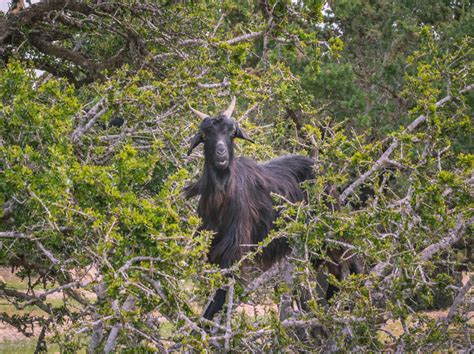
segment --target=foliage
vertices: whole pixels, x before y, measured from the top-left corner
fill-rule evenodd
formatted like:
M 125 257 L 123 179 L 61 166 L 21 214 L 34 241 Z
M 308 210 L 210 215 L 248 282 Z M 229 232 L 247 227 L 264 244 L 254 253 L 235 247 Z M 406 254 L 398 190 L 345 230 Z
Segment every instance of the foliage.
M 0 21 L 3 65 L 0 76 L 0 262 L 28 281 L 28 291 L 20 291 L 0 281 L 0 296 L 19 308 L 34 304 L 45 315 L 15 316 L 0 312 L 0 319 L 31 335 L 33 326 L 45 329 L 64 351 L 130 350 L 156 351 L 224 349 L 237 351 L 364 350 L 458 350 L 470 344 L 467 316 L 469 282 L 463 286 L 458 280 L 460 268 L 472 272 L 472 256 L 466 247 L 472 234 L 472 179 L 474 163 L 472 152 L 472 9 L 467 2 L 329 1 L 334 14 L 323 16 L 323 1 L 186 2 L 172 1 L 155 2 L 45 1 L 24 10 L 24 16 L 6 16 Z M 301 153 L 315 158 L 317 178 L 305 184 L 309 201 L 296 205 L 286 204 L 270 238 L 287 237 L 293 246 L 291 261 L 271 269 L 249 284 L 234 284 L 206 260 L 212 233 L 200 231 L 194 201 L 185 201 L 180 190 L 198 175 L 202 163 L 200 154 L 186 155 L 189 140 L 199 123 L 188 111 L 188 104 L 210 114 L 227 105 L 232 94 L 238 97 L 235 116 L 257 144 L 240 144 L 237 148 L 244 155 L 263 160 L 286 153 Z M 228 286 L 232 305 L 213 323 L 200 317 L 207 298 L 219 287 Z M 445 320 L 432 320 L 422 310 L 441 304 L 451 307 Z M 275 309 L 295 294 L 291 316 L 284 318 Z M 340 290 L 327 302 L 319 290 L 329 282 Z M 235 310 L 242 302 L 258 304 L 255 315 Z M 57 292 L 64 295 L 64 303 L 53 304 L 46 299 Z M 388 322 L 400 323 L 402 334 L 392 333 Z M 271 311 L 262 316 L 257 310 L 270 302 Z M 349 275 L 357 260 L 364 271 Z M 289 271 L 293 280 L 285 282 L 278 275 Z M 231 271 L 238 276 L 241 270 L 236 264 Z M 329 193 L 332 185 L 339 193 Z M 47 70 L 38 75 L 34 69 Z

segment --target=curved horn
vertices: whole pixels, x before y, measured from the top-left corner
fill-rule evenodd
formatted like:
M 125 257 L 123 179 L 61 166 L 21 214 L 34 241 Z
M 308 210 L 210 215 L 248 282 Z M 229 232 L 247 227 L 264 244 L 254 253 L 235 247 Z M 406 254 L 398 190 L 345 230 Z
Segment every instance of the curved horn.
M 234 95 L 232 99 L 232 100 L 229 106 L 222 114 L 228 118 L 231 118 L 232 114 L 234 110 L 236 101 L 236 97 Z
M 204 119 L 210 116 L 208 116 L 208 115 L 201 112 L 193 108 L 189 105 L 189 107 L 192 111 L 195 114 L 202 119 Z

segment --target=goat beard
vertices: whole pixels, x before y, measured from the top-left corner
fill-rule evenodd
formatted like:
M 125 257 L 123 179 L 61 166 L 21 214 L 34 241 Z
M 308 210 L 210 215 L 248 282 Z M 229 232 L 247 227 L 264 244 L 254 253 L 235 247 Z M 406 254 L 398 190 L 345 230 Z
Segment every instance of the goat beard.
M 206 170 L 206 174 L 210 177 L 210 185 L 214 187 L 212 188 L 217 190 L 222 191 L 227 187 L 230 180 L 231 174 L 231 170 L 232 168 L 230 160 L 225 168 L 216 168 L 214 162 L 212 165 L 208 165 Z

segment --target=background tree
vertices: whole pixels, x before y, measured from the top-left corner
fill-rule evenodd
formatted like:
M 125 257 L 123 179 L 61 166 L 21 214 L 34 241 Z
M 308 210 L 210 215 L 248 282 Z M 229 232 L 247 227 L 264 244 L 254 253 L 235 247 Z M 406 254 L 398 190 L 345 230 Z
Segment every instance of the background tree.
M 452 246 L 470 241 L 472 226 L 472 15 L 471 2 L 334 1 L 324 8 L 322 1 L 208 2 L 204 3 L 75 1 L 43 1 L 0 19 L 0 54 L 3 58 L 0 79 L 0 199 L 2 210 L 0 261 L 29 282 L 27 292 L 0 282 L 0 296 L 20 310 L 31 305 L 40 308 L 42 315 L 0 315 L 0 319 L 30 336 L 39 326 L 38 351 L 54 340 L 65 350 L 111 351 L 132 348 L 163 351 L 215 348 L 240 351 L 301 350 L 381 350 L 395 347 L 400 350 L 472 349 L 468 316 L 472 278 L 459 283 L 459 269 L 472 271 L 472 256 L 465 248 L 455 252 Z M 205 260 L 212 234 L 199 232 L 194 203 L 185 202 L 180 189 L 198 174 L 201 159 L 198 152 L 186 158 L 189 139 L 199 123 L 188 111 L 188 104 L 208 113 L 227 105 L 232 94 L 238 97 L 235 116 L 257 143 L 239 148 L 245 155 L 261 160 L 285 153 L 298 152 L 315 158 L 317 179 L 306 184 L 309 202 L 285 207 L 273 237 L 288 237 L 295 248 L 290 260 L 275 266 L 248 285 L 233 284 Z M 213 322 L 201 319 L 201 310 L 213 289 L 229 286 L 227 309 Z M 450 308 L 443 319 L 431 318 L 421 310 L 442 302 Z M 328 281 L 340 290 L 328 303 L 322 299 L 317 287 Z M 285 318 L 277 315 L 277 306 L 295 293 L 299 293 Z M 353 257 L 362 261 L 363 274 L 349 275 L 347 265 Z M 236 310 L 242 302 L 257 304 L 254 312 Z M 53 305 L 47 298 L 58 292 L 64 296 L 60 305 Z M 328 261 L 315 270 L 311 264 L 314 258 Z M 328 193 L 328 185 L 334 186 L 340 194 Z M 305 297 L 305 307 L 296 300 Z M 399 331 L 389 324 L 399 323 Z

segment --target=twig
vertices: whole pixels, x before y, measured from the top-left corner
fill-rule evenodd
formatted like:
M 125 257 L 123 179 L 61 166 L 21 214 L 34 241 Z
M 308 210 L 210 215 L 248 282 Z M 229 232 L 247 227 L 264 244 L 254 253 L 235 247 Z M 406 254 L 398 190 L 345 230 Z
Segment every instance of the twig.
M 95 353 L 97 348 L 100 344 L 103 338 L 104 326 L 103 320 L 101 320 L 96 306 L 92 314 L 92 318 L 94 321 L 92 324 L 92 332 L 91 337 L 88 348 L 88 353 L 91 354 Z M 97 303 L 99 306 L 105 300 L 106 290 L 106 282 L 101 282 L 92 288 L 97 296 Z
M 371 175 L 382 167 L 386 162 L 388 158 L 397 147 L 399 143 L 397 139 L 395 139 L 390 146 L 374 164 L 370 169 L 363 174 L 341 193 L 340 197 L 341 203 L 345 202 L 348 197 L 353 194 L 354 190 L 366 181 Z
M 86 286 L 91 283 L 85 282 L 76 281 L 69 283 L 49 290 L 39 295 L 40 298 L 45 299 L 46 299 L 47 296 L 57 292 L 63 291 L 67 289 L 79 287 L 82 288 Z
M 204 341 L 207 335 L 207 334 L 203 329 L 198 326 L 192 321 L 184 314 L 179 312 L 178 317 L 184 320 L 188 325 L 190 327 L 195 331 L 201 334 L 201 339 Z
M 284 292 L 280 297 L 279 306 L 279 318 L 281 322 L 293 316 L 293 312 L 292 305 L 293 300 L 291 290 L 289 290 Z M 283 281 L 288 287 L 288 289 L 292 289 L 293 285 L 294 277 L 294 265 L 287 261 L 287 266 L 283 270 L 281 277 Z
M 32 197 L 37 200 L 46 212 L 48 216 L 48 222 L 50 225 L 51 229 L 58 231 L 59 231 L 59 229 L 57 225 L 52 221 L 52 215 L 49 209 L 43 201 L 36 193 L 31 190 L 29 186 L 27 188 Z
M 45 340 L 46 330 L 50 321 L 47 321 L 42 327 L 40 334 L 38 338 L 34 354 L 45 352 L 47 349 L 46 343 Z
M 135 332 L 146 339 L 147 339 L 158 347 L 160 353 L 168 353 L 168 351 L 158 340 L 154 338 L 142 331 L 129 324 L 126 324 L 125 327 Z
M 232 333 L 231 319 L 232 317 L 233 305 L 234 287 L 235 281 L 232 277 L 229 282 L 229 284 L 227 296 L 227 306 L 226 327 L 226 336 L 224 344 L 224 348 L 226 351 L 230 351 L 230 337 Z
M 318 319 L 304 320 L 286 319 L 281 322 L 282 327 L 306 327 L 318 325 L 321 325 L 321 323 Z
M 156 292 L 160 297 L 166 304 L 169 304 L 169 302 L 167 298 L 163 292 L 163 289 L 160 281 L 158 280 L 153 279 L 150 277 L 146 275 L 143 275 L 144 279 L 148 281 L 153 287 Z
M 324 241 L 325 242 L 327 242 L 342 246 L 345 248 L 355 250 L 359 249 L 358 248 L 348 243 L 340 241 L 333 239 L 329 239 L 325 238 Z
M 29 305 L 30 304 L 34 304 L 40 308 L 42 310 L 50 315 L 53 315 L 53 312 L 48 304 L 44 303 L 40 298 L 35 296 L 29 295 L 13 289 L 8 289 L 3 286 L 1 287 L 0 288 L 0 296 L 2 296 L 11 297 L 21 301 L 27 301 Z
M 237 120 L 239 123 L 247 118 L 251 112 L 253 112 L 258 106 L 260 102 L 258 102 L 253 105 L 253 106 L 248 109 L 247 110 L 244 114 L 237 119 Z
M 53 255 L 51 251 L 47 250 L 42 243 L 38 240 L 35 241 L 38 247 L 47 257 L 54 265 L 59 265 L 60 263 L 60 261 Z
M 118 271 L 120 273 L 125 272 L 133 263 L 143 261 L 162 261 L 162 259 L 158 257 L 144 256 L 138 256 L 128 260 Z

